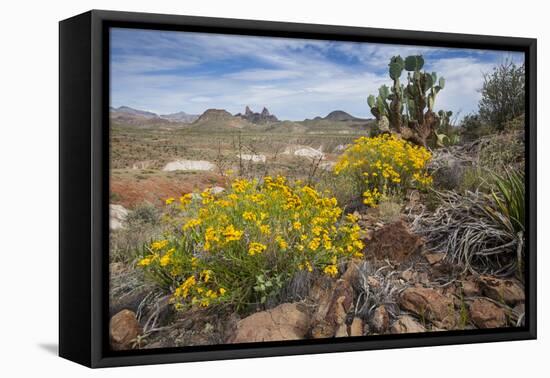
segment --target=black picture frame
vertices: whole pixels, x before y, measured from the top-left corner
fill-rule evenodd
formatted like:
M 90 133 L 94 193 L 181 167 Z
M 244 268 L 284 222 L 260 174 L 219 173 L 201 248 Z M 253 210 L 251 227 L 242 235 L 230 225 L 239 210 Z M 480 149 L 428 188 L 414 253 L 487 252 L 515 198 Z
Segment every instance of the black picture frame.
M 257 357 L 427 346 L 536 339 L 536 53 L 536 39 L 396 30 L 260 21 L 93 10 L 59 22 L 59 128 L 60 187 L 59 198 L 59 356 L 90 367 L 101 367 Z M 109 153 L 109 49 L 108 28 L 113 26 L 146 29 L 194 31 L 198 32 L 351 41 L 362 41 L 408 45 L 421 45 L 517 51 L 525 52 L 526 76 L 526 202 L 528 207 L 526 249 L 526 318 L 525 327 L 468 331 L 453 331 L 419 334 L 367 336 L 351 338 L 224 345 L 114 352 L 108 346 L 108 319 Z

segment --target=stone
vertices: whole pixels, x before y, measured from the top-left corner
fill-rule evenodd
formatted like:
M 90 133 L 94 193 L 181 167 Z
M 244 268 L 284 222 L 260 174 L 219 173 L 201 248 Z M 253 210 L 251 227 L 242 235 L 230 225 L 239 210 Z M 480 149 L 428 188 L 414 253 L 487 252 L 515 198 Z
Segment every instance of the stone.
M 297 303 L 284 303 L 272 309 L 255 313 L 239 321 L 235 331 L 228 341 L 230 343 L 238 343 L 291 340 L 299 340 L 305 338 L 308 331 L 310 319 L 305 310 Z
M 408 269 L 404 271 L 403 270 L 400 275 L 402 279 L 408 282 L 413 281 L 414 277 L 414 273 L 412 270 Z
M 399 299 L 399 303 L 402 308 L 415 314 L 424 319 L 438 322 L 437 326 L 443 328 L 452 328 L 457 323 L 454 314 L 454 304 L 452 299 L 431 288 L 417 287 L 412 287 L 404 290 Z
M 379 288 L 380 286 L 380 280 L 374 276 L 368 276 L 367 279 L 367 284 L 371 287 L 375 288 Z
M 515 280 L 509 279 L 501 279 L 491 276 L 482 276 L 479 278 L 479 282 L 483 295 L 484 295 L 498 302 L 503 302 L 510 306 L 514 306 L 519 303 L 525 301 L 525 292 L 523 286 Z
M 503 309 L 487 299 L 479 298 L 473 301 L 469 308 L 469 315 L 472 322 L 479 328 L 498 328 L 506 326 L 506 315 Z
M 425 253 L 424 256 L 430 265 L 434 265 L 441 262 L 445 257 L 445 254 L 443 253 Z
M 122 350 L 131 349 L 133 341 L 141 334 L 142 330 L 134 312 L 127 309 L 124 309 L 113 316 L 110 321 L 110 333 L 111 345 L 114 350 Z
M 371 324 L 375 333 L 385 333 L 389 325 L 389 314 L 385 306 L 386 305 L 381 305 L 374 310 L 371 320 Z
M 476 281 L 472 280 L 464 280 L 466 281 L 462 281 L 462 292 L 465 297 L 471 297 L 480 296 L 481 294 L 481 289 L 479 285 Z
M 346 270 L 340 278 L 343 280 L 348 281 L 352 286 L 356 284 L 359 280 L 359 265 L 361 264 L 361 260 L 359 259 L 351 259 L 353 260 L 349 262 Z
M 362 336 L 364 331 L 364 323 L 362 319 L 358 317 L 355 317 L 352 322 L 350 326 L 349 336 L 355 337 L 356 336 Z
M 225 188 L 219 186 L 215 186 L 210 189 L 210 193 L 216 195 L 214 194 L 219 194 L 225 191 Z
M 369 256 L 373 256 L 379 260 L 383 260 L 388 259 L 396 263 L 401 263 L 419 251 L 424 242 L 422 238 L 411 232 L 408 226 L 401 220 L 389 224 L 374 232 L 368 246 Z
M 391 326 L 390 333 L 394 334 L 413 333 L 419 333 L 426 332 L 425 327 L 418 323 L 415 319 L 408 315 L 401 315 Z
M 316 312 L 313 317 L 312 328 L 312 338 L 317 338 L 334 337 L 340 325 L 344 324 L 348 313 L 353 305 L 353 289 L 350 283 L 344 279 L 339 279 L 331 290 L 329 299 L 327 302 L 328 296 L 320 303 Z
M 110 222 L 110 230 L 116 230 L 124 228 L 124 224 L 129 212 L 124 206 L 116 204 L 109 204 Z
M 349 335 L 347 329 L 347 325 L 344 323 L 342 323 L 337 326 L 334 337 L 348 337 Z

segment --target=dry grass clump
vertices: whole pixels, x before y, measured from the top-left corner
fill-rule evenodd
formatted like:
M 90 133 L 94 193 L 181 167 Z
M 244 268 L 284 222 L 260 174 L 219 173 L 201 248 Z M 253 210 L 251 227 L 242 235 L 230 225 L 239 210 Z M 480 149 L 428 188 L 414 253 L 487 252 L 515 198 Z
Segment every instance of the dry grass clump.
M 452 191 L 436 193 L 440 201 L 439 207 L 433 212 L 424 212 L 415 216 L 412 225 L 415 232 L 425 236 L 431 251 L 444 252 L 448 261 L 464 267 L 464 271 L 468 271 L 475 274 L 488 273 L 499 275 L 508 275 L 516 273 L 523 249 L 523 235 L 515 233 L 511 219 L 500 211 L 492 196 L 479 192 L 466 192 L 464 196 Z

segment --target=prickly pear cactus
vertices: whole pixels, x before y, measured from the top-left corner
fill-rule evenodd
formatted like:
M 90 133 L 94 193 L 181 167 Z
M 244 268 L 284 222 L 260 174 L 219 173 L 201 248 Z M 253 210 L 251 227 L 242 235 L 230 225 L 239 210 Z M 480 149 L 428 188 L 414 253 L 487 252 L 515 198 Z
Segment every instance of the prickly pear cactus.
M 415 143 L 426 146 L 428 143 L 428 139 L 437 140 L 436 128 L 440 125 L 440 117 L 434 112 L 437 95 L 445 86 L 445 79 L 438 76 L 436 72 L 429 73 L 422 70 L 425 63 L 423 55 L 411 55 L 404 59 L 400 56 L 395 56 L 390 59 L 388 71 L 392 84 L 391 86 L 384 85 L 379 88 L 378 96 L 370 95 L 367 101 L 372 113 L 379 123 L 385 124 L 387 119 L 389 131 L 401 134 L 404 138 L 408 138 Z M 400 80 L 403 71 L 407 71 L 406 84 L 401 84 Z

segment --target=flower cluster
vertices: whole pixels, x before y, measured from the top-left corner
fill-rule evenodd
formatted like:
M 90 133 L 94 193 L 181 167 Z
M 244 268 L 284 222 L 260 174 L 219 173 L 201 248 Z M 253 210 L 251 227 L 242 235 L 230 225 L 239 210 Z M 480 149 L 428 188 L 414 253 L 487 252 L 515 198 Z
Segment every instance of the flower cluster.
M 423 188 L 432 184 L 432 178 L 427 171 L 427 165 L 431 158 L 431 153 L 426 148 L 413 145 L 394 135 L 383 134 L 373 138 L 359 137 L 342 155 L 333 170 L 337 174 L 348 174 L 356 178 L 363 193 L 363 202 L 369 206 L 375 206 L 383 196 L 391 194 L 399 194 L 410 188 Z
M 172 291 L 174 304 L 180 308 L 187 305 L 209 306 L 214 303 L 245 304 L 256 303 L 258 299 L 250 288 L 254 286 L 257 275 L 263 275 L 268 279 L 276 276 L 288 280 L 299 270 L 314 271 L 334 277 L 338 275 L 340 264 L 352 257 L 362 257 L 364 248 L 356 218 L 352 215 L 344 216 L 335 198 L 302 183 L 291 184 L 283 177 L 265 177 L 262 181 L 239 179 L 232 182 L 231 189 L 216 195 L 206 190 L 192 200 L 170 202 L 168 213 L 181 224 L 178 231 L 149 245 L 138 265 L 157 276 L 163 278 Z

